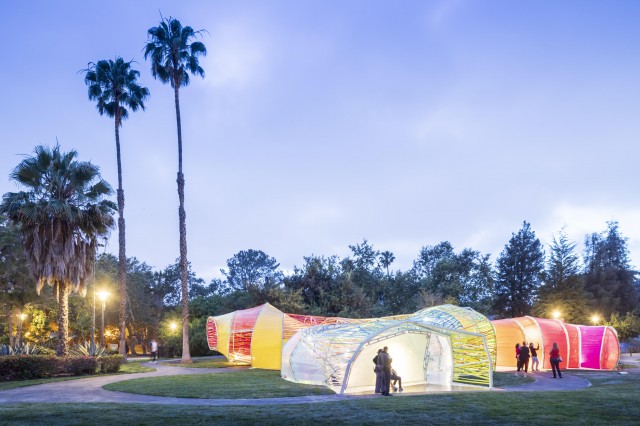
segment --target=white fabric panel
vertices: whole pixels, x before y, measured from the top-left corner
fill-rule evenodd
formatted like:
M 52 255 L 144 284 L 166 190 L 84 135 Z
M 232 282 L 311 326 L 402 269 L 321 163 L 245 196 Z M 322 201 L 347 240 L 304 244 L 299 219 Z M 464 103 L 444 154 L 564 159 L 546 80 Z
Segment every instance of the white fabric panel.
M 429 344 L 429 357 L 427 367 L 426 378 L 427 384 L 434 385 L 442 385 L 447 386 L 451 385 L 452 371 L 452 351 L 449 339 L 445 336 L 432 334 Z
M 287 380 L 295 382 L 292 368 L 290 362 L 292 353 L 295 349 L 301 337 L 301 333 L 297 332 L 283 345 L 282 354 L 281 377 Z
M 290 364 L 292 372 L 292 376 L 289 380 L 300 383 L 324 385 L 327 385 L 327 381 L 321 359 L 315 356 L 308 346 L 302 341 L 298 341 L 294 349 L 291 353 L 290 360 Z
M 420 385 L 425 385 L 424 360 L 427 338 L 426 334 L 412 334 L 403 334 L 363 347 L 362 351 L 358 354 L 352 364 L 345 393 L 350 393 L 374 391 L 376 377 L 373 371 L 374 365 L 372 361 L 378 350 L 386 346 L 392 359 L 392 367 L 402 379 L 403 386 Z

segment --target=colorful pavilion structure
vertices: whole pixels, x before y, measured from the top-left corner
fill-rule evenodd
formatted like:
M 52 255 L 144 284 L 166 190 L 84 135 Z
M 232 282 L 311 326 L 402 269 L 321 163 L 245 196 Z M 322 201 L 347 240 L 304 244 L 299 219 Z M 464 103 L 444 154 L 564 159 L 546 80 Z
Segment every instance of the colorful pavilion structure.
M 496 331 L 497 347 L 497 367 L 516 367 L 515 344 L 525 342 L 541 346 L 538 352 L 541 368 L 550 369 L 549 353 L 554 342 L 558 344 L 563 361 L 560 365 L 561 368 L 582 369 L 597 369 L 612 370 L 618 365 L 620 350 L 617 334 L 614 328 L 607 326 L 588 326 L 568 324 L 560 320 L 537 318 L 526 316 L 522 317 L 497 320 L 492 321 Z

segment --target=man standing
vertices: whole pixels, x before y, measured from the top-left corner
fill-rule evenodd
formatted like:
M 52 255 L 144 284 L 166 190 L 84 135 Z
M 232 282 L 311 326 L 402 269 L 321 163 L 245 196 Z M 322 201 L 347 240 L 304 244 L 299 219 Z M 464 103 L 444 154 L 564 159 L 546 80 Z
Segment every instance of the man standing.
M 392 396 L 389 392 L 391 375 L 391 364 L 392 360 L 388 352 L 388 347 L 384 346 L 383 350 L 378 356 L 378 364 L 382 372 L 381 394 L 384 396 Z
M 150 346 L 152 358 L 152 362 L 156 362 L 157 356 L 158 345 L 155 339 L 152 339 Z

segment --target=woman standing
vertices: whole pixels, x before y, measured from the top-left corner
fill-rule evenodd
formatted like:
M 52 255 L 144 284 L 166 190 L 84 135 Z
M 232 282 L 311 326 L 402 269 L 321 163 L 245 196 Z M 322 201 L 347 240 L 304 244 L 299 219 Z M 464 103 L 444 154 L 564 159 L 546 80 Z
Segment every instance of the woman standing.
M 560 373 L 559 363 L 562 362 L 562 358 L 560 357 L 560 353 L 558 345 L 554 341 L 553 346 L 553 347 L 550 353 L 550 361 L 553 373 L 553 378 L 556 378 L 556 371 L 560 379 L 561 377 L 562 379 L 561 371 Z
M 531 372 L 532 371 L 539 371 L 539 361 L 537 356 L 537 352 L 540 348 L 538 342 L 538 345 L 535 349 L 532 342 L 531 341 L 529 347 L 532 360 Z
M 517 342 L 515 346 L 515 350 L 517 365 L 517 371 L 518 373 L 521 369 L 522 365 L 520 359 L 520 344 L 518 343 Z

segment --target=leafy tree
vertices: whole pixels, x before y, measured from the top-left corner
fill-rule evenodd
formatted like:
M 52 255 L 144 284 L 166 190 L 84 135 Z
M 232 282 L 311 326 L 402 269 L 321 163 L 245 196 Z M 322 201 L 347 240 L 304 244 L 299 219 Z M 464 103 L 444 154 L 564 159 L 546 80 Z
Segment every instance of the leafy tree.
M 379 264 L 384 268 L 385 268 L 387 275 L 388 278 L 390 274 L 389 269 L 390 265 L 395 261 L 395 257 L 393 253 L 389 251 L 385 251 L 381 252 L 378 258 Z
M 278 270 L 279 264 L 276 259 L 259 250 L 250 249 L 238 252 L 231 258 L 227 260 L 227 270 L 221 270 L 222 274 L 226 277 L 226 283 L 230 289 L 246 291 L 250 293 L 256 293 L 263 289 L 280 285 L 282 281 L 282 273 Z
M 420 305 L 428 304 L 425 300 L 431 300 L 435 295 L 438 300 L 447 300 L 456 304 L 473 307 L 483 311 L 487 310 L 493 283 L 493 275 L 488 255 L 483 256 L 477 251 L 466 248 L 456 254 L 453 247 L 447 240 L 435 246 L 426 246 L 422 248 L 419 257 L 414 263 L 413 271 L 418 280 L 424 296 Z
M 127 62 L 118 56 L 115 61 L 111 60 L 101 60 L 94 64 L 90 64 L 89 68 L 85 71 L 85 82 L 88 87 L 89 99 L 97 101 L 97 108 L 100 114 L 114 119 L 118 177 L 117 201 L 118 207 L 119 259 L 118 280 L 120 294 L 126 294 L 126 256 L 124 206 L 124 192 L 122 184 L 122 171 L 119 129 L 122 125 L 122 121 L 130 116 L 127 107 L 133 111 L 145 108 L 144 101 L 149 95 L 149 90 L 136 82 L 140 73 L 131 67 L 132 61 Z M 119 317 L 120 341 L 120 354 L 125 356 L 126 297 L 121 297 Z
M 604 324 L 609 325 L 616 329 L 620 341 L 625 342 L 639 335 L 640 335 L 640 312 L 637 310 L 632 312 L 628 312 L 623 315 L 618 313 L 612 314 L 609 321 Z
M 186 213 L 184 207 L 184 187 L 185 183 L 182 166 L 182 141 L 179 96 L 179 91 L 182 86 L 187 86 L 190 82 L 190 74 L 204 76 L 204 70 L 199 64 L 199 56 L 206 56 L 206 49 L 203 43 L 191 40 L 199 35 L 202 31 L 195 31 L 189 26 L 183 27 L 179 20 L 170 17 L 161 21 L 160 25 L 148 30 L 148 42 L 144 49 L 145 59 L 150 58 L 152 75 L 163 83 L 169 83 L 174 90 L 174 94 L 178 140 L 178 171 L 177 178 L 179 201 L 180 261 L 183 317 L 183 340 L 182 363 L 191 363 L 189 344 L 188 279 L 186 224 Z
M 68 298 L 72 290 L 84 294 L 86 290 L 86 279 L 91 276 L 99 238 L 106 237 L 114 222 L 112 214 L 115 210 L 115 204 L 104 198 L 111 194 L 112 190 L 108 183 L 100 178 L 98 167 L 88 162 L 76 161 L 77 151 L 62 153 L 59 146 L 51 149 L 39 145 L 35 150 L 35 156 L 25 158 L 11 173 L 11 179 L 26 187 L 27 191 L 5 194 L 0 208 L 14 224 L 18 224 L 30 267 L 37 281 L 36 289 L 39 294 L 45 284 L 53 285 L 59 306 L 57 355 L 64 356 L 68 354 Z
M 583 279 L 581 275 L 579 259 L 575 252 L 575 243 L 570 241 L 563 228 L 558 236 L 554 236 L 550 249 L 550 257 L 547 264 L 545 279 L 538 292 L 538 297 L 532 311 L 535 315 L 543 317 L 550 317 L 553 311 L 558 310 L 562 312 L 565 322 L 584 323 L 588 315 L 589 309 L 589 301 L 584 288 Z
M 513 317 L 528 315 L 535 300 L 536 294 L 544 276 L 544 253 L 542 245 L 533 232 L 529 223 L 524 220 L 522 229 L 512 236 L 509 242 L 501 253 L 497 261 L 497 277 L 495 285 L 494 308 L 497 313 L 502 316 Z
M 585 289 L 592 297 L 596 309 L 606 317 L 614 313 L 624 313 L 632 311 L 638 306 L 638 295 L 634 285 L 636 272 L 630 268 L 628 257 L 627 239 L 620 234 L 618 224 L 615 220 L 607 223 L 607 230 L 600 234 L 594 233 L 586 237 L 584 261 L 585 265 Z

